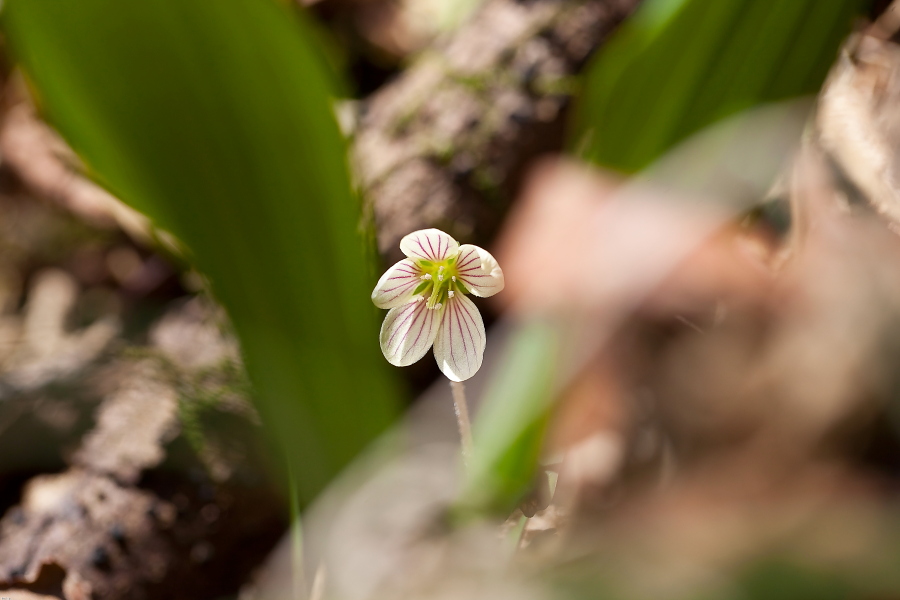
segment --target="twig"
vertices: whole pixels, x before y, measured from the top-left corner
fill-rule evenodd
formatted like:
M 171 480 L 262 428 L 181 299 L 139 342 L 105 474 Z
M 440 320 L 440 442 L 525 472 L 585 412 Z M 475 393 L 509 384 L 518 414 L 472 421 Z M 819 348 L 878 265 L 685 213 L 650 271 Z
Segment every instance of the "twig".
M 454 409 L 459 429 L 463 456 L 466 463 L 470 461 L 473 449 L 473 441 L 471 427 L 465 393 L 465 388 L 462 382 L 450 381 L 454 405 Z
M 873 37 L 883 40 L 888 40 L 900 30 L 900 1 L 894 0 L 875 21 L 869 27 L 865 33 Z

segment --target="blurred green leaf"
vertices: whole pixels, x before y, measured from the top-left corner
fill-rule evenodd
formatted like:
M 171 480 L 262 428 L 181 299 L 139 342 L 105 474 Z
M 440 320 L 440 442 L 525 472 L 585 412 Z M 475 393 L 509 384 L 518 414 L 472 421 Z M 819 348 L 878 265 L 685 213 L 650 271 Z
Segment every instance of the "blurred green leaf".
M 475 451 L 462 501 L 464 507 L 501 512 L 511 510 L 533 486 L 543 443 L 545 425 L 552 409 L 553 393 L 566 383 L 556 367 L 561 344 L 561 328 L 555 328 L 550 321 L 516 322 L 507 346 L 500 354 L 505 358 L 502 367 L 493 375 L 475 424 Z M 672 202 L 694 205 L 715 202 L 717 213 L 736 217 L 762 198 L 785 163 L 793 154 L 799 143 L 810 105 L 805 98 L 746 111 L 708 127 L 683 142 L 618 190 L 606 203 L 628 203 L 638 198 L 652 196 L 664 189 Z M 644 279 L 645 293 L 660 283 L 667 272 L 661 271 Z M 603 333 L 596 322 L 591 324 L 591 334 L 602 339 Z M 640 303 L 640 291 L 635 291 L 631 301 Z M 608 307 L 607 316 L 616 320 L 615 311 Z M 628 306 L 620 308 L 625 316 L 631 312 Z M 673 255 L 671 268 L 681 260 Z M 584 265 L 585 271 L 593 268 L 589 262 Z
M 798 598 L 809 598 L 819 600 L 848 600 L 857 596 L 858 592 L 842 573 L 820 571 L 776 556 L 753 564 L 743 575 L 741 583 L 742 592 L 741 596 L 749 600 L 792 600 Z
M 539 320 L 532 320 L 517 325 L 502 353 L 503 361 L 491 381 L 486 393 L 487 402 L 480 412 L 474 426 L 474 452 L 468 469 L 461 503 L 464 510 L 495 510 L 502 513 L 512 511 L 530 490 L 540 455 L 557 367 L 558 331 L 552 324 Z
M 815 93 L 819 89 L 844 37 L 848 34 L 854 18 L 868 2 L 861 0 L 728 0 L 646 0 L 636 14 L 616 33 L 586 70 L 584 88 L 577 105 L 571 133 L 574 150 L 587 161 L 629 173 L 641 170 L 685 137 L 720 119 L 764 103 Z
M 111 0 L 8 0 L 2 21 L 15 55 L 36 89 L 39 105 L 106 187 L 186 243 L 197 266 L 211 278 L 215 292 L 229 312 L 239 337 L 263 418 L 288 452 L 301 500 L 308 501 L 393 420 L 395 389 L 378 351 L 376 322 L 358 228 L 359 206 L 350 186 L 344 145 L 331 110 L 327 77 L 307 27 L 287 9 L 270 0 L 146 0 L 122 3 Z

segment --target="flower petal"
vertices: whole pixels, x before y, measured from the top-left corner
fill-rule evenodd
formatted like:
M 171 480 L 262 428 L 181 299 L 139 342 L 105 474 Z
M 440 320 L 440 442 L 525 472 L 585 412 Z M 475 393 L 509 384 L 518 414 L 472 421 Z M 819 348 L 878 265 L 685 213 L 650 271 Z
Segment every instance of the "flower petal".
M 481 367 L 486 340 L 484 325 L 478 309 L 471 300 L 462 294 L 458 294 L 448 299 L 444 309 L 445 313 L 434 341 L 434 352 L 437 363 L 442 373 L 452 381 L 463 381 L 473 376 Z
M 381 327 L 380 338 L 381 349 L 387 361 L 396 366 L 407 366 L 414 363 L 423 357 L 431 346 L 437 334 L 440 321 L 446 308 L 428 309 L 425 301 L 413 301 L 404 305 L 393 308 L 389 311 Z
M 489 252 L 477 246 L 468 244 L 461 246 L 456 265 L 458 277 L 473 295 L 481 297 L 489 297 L 501 291 L 505 285 L 503 272 L 494 258 Z
M 373 303 L 379 308 L 393 308 L 405 304 L 411 300 L 415 289 L 423 282 L 420 278 L 423 272 L 413 260 L 405 259 L 398 262 L 385 272 L 378 282 L 371 296 Z
M 459 249 L 459 244 L 449 235 L 437 229 L 427 229 L 413 232 L 404 237 L 400 243 L 400 248 L 407 257 L 420 260 L 441 261 L 456 255 Z

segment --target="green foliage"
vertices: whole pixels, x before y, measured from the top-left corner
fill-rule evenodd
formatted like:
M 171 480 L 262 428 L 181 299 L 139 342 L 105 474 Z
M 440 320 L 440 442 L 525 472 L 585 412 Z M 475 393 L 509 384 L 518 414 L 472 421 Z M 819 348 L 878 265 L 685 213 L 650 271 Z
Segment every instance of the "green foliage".
M 797 598 L 814 598 L 818 600 L 848 600 L 856 596 L 857 592 L 844 573 L 826 572 L 803 566 L 794 562 L 776 557 L 771 557 L 752 565 L 742 579 L 743 596 L 749 600 L 791 600 Z
M 263 419 L 287 451 L 303 502 L 309 500 L 393 420 L 396 391 L 378 351 L 375 312 L 368 299 L 369 288 L 359 228 L 359 206 L 349 184 L 344 143 L 332 114 L 328 78 L 307 26 L 286 8 L 270 0 L 146 0 L 123 3 L 110 0 L 8 0 L 2 21 L 12 48 L 34 88 L 42 111 L 79 153 L 101 183 L 188 245 L 191 260 L 211 279 L 216 296 L 227 308 L 239 337 Z
M 491 510 L 508 514 L 530 490 L 540 453 L 556 370 L 557 332 L 551 324 L 540 321 L 530 321 L 515 328 L 503 353 L 503 360 L 486 393 L 487 402 L 480 412 L 473 431 L 475 451 L 467 473 L 462 502 L 464 510 Z
M 761 104 L 814 93 L 819 89 L 843 39 L 848 34 L 854 18 L 867 3 L 863 0 L 688 0 L 647 0 L 633 17 L 623 25 L 587 69 L 583 92 L 578 101 L 572 136 L 573 146 L 581 157 L 591 162 L 628 173 L 644 168 L 678 142 L 715 121 Z

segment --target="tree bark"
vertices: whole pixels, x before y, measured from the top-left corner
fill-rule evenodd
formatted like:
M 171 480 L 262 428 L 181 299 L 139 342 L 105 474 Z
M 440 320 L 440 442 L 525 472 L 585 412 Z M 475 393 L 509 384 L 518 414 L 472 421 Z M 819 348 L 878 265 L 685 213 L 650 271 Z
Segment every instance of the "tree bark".
M 523 171 L 534 157 L 562 149 L 567 107 L 576 85 L 575 76 L 593 51 L 604 41 L 610 32 L 637 4 L 637 0 L 489 0 L 466 25 L 422 54 L 402 74 L 363 103 L 355 140 L 354 160 L 360 184 L 378 229 L 378 248 L 387 260 L 399 259 L 398 240 L 417 228 L 438 227 L 465 241 L 483 243 L 491 238 L 518 188 Z

